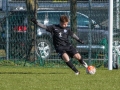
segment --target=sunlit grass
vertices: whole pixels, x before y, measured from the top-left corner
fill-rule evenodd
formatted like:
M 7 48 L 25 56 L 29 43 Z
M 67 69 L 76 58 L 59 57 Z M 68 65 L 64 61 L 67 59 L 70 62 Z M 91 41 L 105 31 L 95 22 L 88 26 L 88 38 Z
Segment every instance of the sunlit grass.
M 79 68 L 79 69 L 81 73 L 80 75 L 76 76 L 73 71 L 68 68 L 53 68 L 35 67 L 23 67 L 3 66 L 1 67 L 0 68 L 0 90 L 120 90 L 120 84 L 119 86 L 120 80 L 120 70 L 113 70 L 109 71 L 108 69 L 102 68 L 97 68 L 97 71 L 95 75 L 92 75 L 86 74 L 86 72 L 84 68 Z

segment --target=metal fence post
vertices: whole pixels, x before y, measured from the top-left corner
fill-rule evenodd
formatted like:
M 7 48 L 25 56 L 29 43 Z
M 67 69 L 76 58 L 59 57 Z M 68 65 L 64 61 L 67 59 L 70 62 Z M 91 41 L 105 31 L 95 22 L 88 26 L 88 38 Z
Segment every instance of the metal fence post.
M 119 6 L 120 2 L 119 0 L 116 0 L 116 28 L 119 29 L 120 29 L 120 21 L 119 17 L 120 19 L 119 15 L 120 11 L 119 10 L 120 4 Z
M 8 0 L 5 0 L 6 6 L 6 59 L 9 60 L 9 35 L 8 22 Z
M 92 42 L 91 35 L 91 4 L 92 0 L 89 0 L 89 23 L 90 21 L 89 26 L 89 32 L 88 36 L 89 46 L 89 55 L 88 60 L 89 58 L 89 64 L 91 64 L 91 46 Z

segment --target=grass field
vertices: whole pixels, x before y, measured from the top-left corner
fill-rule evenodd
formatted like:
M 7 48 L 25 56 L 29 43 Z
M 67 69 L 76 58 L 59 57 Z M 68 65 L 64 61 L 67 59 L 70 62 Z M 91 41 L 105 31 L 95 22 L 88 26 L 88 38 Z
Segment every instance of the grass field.
M 92 75 L 86 74 L 86 72 L 84 68 L 79 68 L 81 74 L 77 76 L 68 68 L 53 68 L 35 67 L 24 67 L 6 66 L 1 66 L 0 69 L 0 90 L 120 90 L 120 70 L 110 70 L 103 68 L 97 68 L 97 71 L 95 75 Z

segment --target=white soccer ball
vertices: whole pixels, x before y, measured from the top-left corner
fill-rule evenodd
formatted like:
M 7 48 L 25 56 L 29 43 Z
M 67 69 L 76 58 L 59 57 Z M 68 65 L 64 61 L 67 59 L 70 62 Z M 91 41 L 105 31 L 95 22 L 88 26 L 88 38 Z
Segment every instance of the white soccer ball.
M 95 67 L 91 65 L 90 67 L 89 65 L 86 69 L 86 73 L 89 74 L 95 74 L 96 72 L 96 68 Z

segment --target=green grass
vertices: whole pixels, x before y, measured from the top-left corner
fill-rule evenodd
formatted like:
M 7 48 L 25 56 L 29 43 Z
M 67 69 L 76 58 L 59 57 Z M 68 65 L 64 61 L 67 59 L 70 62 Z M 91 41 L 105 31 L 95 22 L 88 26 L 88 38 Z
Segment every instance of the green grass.
M 79 69 L 81 73 L 80 75 L 76 76 L 71 69 L 67 68 L 53 68 L 35 67 L 25 67 L 5 66 L 1 66 L 0 69 L 0 90 L 120 90 L 120 70 L 109 70 L 106 68 L 97 68 L 97 71 L 95 75 L 92 75 L 86 74 L 86 72 L 84 68 L 79 68 Z

